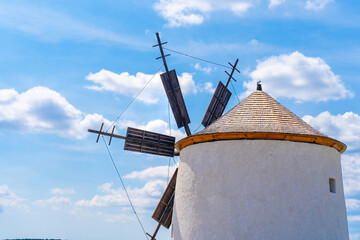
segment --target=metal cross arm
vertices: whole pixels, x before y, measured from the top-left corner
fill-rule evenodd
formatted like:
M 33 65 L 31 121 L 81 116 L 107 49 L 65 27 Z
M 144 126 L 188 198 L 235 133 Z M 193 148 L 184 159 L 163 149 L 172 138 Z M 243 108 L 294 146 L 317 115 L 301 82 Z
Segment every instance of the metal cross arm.
M 172 54 L 167 54 L 165 55 L 164 56 L 165 57 L 170 56 Z M 157 60 L 163 57 L 163 56 L 159 56 L 161 57 L 157 57 L 156 60 Z
M 98 142 L 100 135 L 110 136 L 109 145 L 111 144 L 112 137 L 123 139 L 124 139 L 125 141 L 126 137 L 120 135 L 114 134 L 115 125 L 114 127 L 113 125 L 113 128 L 112 133 L 104 132 L 102 130 L 103 126 L 103 122 L 99 131 L 98 130 L 88 129 L 88 132 L 94 133 L 98 134 L 98 137 L 96 142 Z
M 227 87 L 231 79 L 233 79 L 236 83 L 236 80 L 232 77 L 235 70 L 240 73 L 240 71 L 236 68 L 238 61 L 238 60 L 237 58 L 235 62 L 233 66 L 229 61 L 228 63 L 232 68 L 230 75 L 227 71 L 225 71 L 229 76 L 228 80 L 227 81 L 225 86 Z
M 161 56 L 155 59 L 159 59 L 162 58 L 163 60 L 164 66 L 166 70 L 167 74 L 169 72 L 165 57 L 170 56 L 170 54 L 165 55 L 163 49 L 162 45 L 166 44 L 168 42 L 164 42 L 162 43 L 160 39 L 159 33 L 157 31 L 156 35 L 158 43 L 159 44 L 153 45 L 153 47 L 157 47 L 158 46 L 160 50 Z
M 229 61 L 228 63 L 231 67 L 235 69 L 239 74 L 240 72 L 236 67 L 238 60 L 238 58 L 233 66 Z
M 236 79 L 233 77 L 231 76 L 233 75 L 229 74 L 225 69 L 225 73 L 232 79 L 236 82 Z

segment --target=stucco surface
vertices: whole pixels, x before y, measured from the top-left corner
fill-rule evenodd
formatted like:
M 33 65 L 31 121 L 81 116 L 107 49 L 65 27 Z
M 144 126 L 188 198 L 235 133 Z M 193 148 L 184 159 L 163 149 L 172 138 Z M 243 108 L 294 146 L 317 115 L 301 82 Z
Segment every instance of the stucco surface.
M 347 223 L 339 152 L 332 148 L 320 145 L 297 142 L 270 140 L 229 140 L 203 143 L 189 146 L 180 151 L 180 163 L 177 179 L 173 220 L 173 240 L 231 239 L 262 240 L 266 239 L 309 240 L 335 240 L 349 239 Z M 329 188 L 329 178 L 336 178 L 336 193 L 330 193 Z

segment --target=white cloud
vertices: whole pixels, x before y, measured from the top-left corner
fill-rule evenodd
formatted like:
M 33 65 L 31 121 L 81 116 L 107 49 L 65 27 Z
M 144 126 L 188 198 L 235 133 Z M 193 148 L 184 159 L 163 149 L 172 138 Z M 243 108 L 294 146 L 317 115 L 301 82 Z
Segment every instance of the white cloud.
M 92 81 L 95 85 L 88 86 L 87 88 L 98 91 L 108 91 L 115 92 L 122 95 L 134 97 L 145 85 L 152 77 L 154 75 L 139 72 L 135 75 L 130 75 L 129 73 L 125 72 L 118 74 L 112 72 L 104 69 L 96 73 L 91 73 L 84 78 L 87 80 Z M 159 100 L 159 96 L 165 96 L 165 92 L 159 74 L 156 74 L 149 84 L 144 90 L 138 97 L 139 100 L 149 104 L 156 104 Z M 189 94 L 196 94 L 196 89 L 195 84 L 191 74 L 187 73 L 183 73 L 178 77 L 182 92 L 184 95 Z
M 353 154 L 349 155 L 347 154 L 342 156 L 342 162 L 341 160 L 343 174 L 344 192 L 347 197 L 353 196 L 360 193 L 360 154 Z M 354 201 L 349 203 L 354 204 Z M 358 201 L 357 204 L 359 203 Z
M 267 7 L 272 8 L 278 6 L 284 3 L 286 0 L 269 0 L 269 6 Z
M 352 199 L 346 199 L 346 208 L 349 210 L 356 210 L 360 209 L 360 201 L 359 199 L 355 199 L 351 198 Z
M 198 86 L 199 91 L 202 92 L 207 92 L 211 94 L 213 94 L 215 91 L 215 87 L 214 87 L 212 82 L 205 82 L 205 83 Z
M 350 240 L 360 240 L 360 234 L 355 234 L 357 233 L 353 234 L 350 234 Z
M 360 215 L 355 216 L 357 215 L 353 216 L 348 216 L 348 221 L 351 222 L 360 222 Z
M 55 196 L 53 197 L 48 199 L 42 200 L 38 200 L 32 203 L 34 203 L 34 204 L 42 207 L 51 206 L 52 209 L 55 210 L 59 210 L 63 207 L 66 206 L 70 206 L 72 205 L 72 201 L 70 198 L 61 196 Z
M 251 3 L 247 2 L 236 2 L 232 4 L 231 3 L 231 8 L 230 8 L 235 14 L 239 16 L 243 16 L 249 9 L 250 8 L 254 6 Z
M 259 45 L 259 41 L 255 39 L 252 39 L 249 43 L 250 45 L 255 46 Z
M 59 210 L 64 207 L 70 207 L 73 205 L 73 201 L 68 197 L 61 196 L 63 195 L 74 194 L 76 193 L 74 189 L 67 189 L 57 188 L 53 188 L 49 190 L 51 191 L 51 193 L 56 196 L 54 196 L 48 199 L 34 201 L 33 204 L 43 207 L 49 206 L 54 210 Z
M 123 214 L 107 214 L 102 212 L 98 212 L 96 215 L 101 217 L 103 218 L 105 222 L 113 223 L 117 222 L 124 223 L 130 222 L 136 220 L 134 216 L 135 215 Z
M 28 212 L 28 207 L 23 203 L 27 200 L 22 198 L 21 198 L 14 193 L 14 192 L 10 190 L 8 186 L 4 184 L 5 185 L 0 185 L 0 208 L 5 207 L 14 207 L 27 210 Z
M 360 135 L 360 117 L 358 114 L 351 112 L 347 112 L 342 115 L 340 114 L 336 115 L 332 115 L 327 111 L 321 113 L 315 117 L 308 115 L 304 116 L 302 119 L 320 131 L 335 139 L 337 139 L 347 144 L 349 150 L 359 149 Z
M 198 25 L 202 23 L 204 19 L 203 14 L 212 10 L 212 6 L 207 1 L 201 0 L 197 1 L 185 0 L 160 0 L 159 2 L 155 3 L 154 8 L 162 17 L 168 21 L 168 25 L 172 27 L 178 27 L 182 25 L 194 25 L 192 24 Z
M 194 66 L 195 69 L 198 70 L 202 71 L 206 73 L 210 74 L 213 69 L 210 67 L 203 67 L 198 63 L 197 62 Z
M 127 190 L 134 206 L 142 208 L 152 207 L 156 205 L 167 184 L 166 181 L 160 180 L 151 180 L 146 183 L 142 188 L 132 188 L 128 187 Z M 80 207 L 98 207 L 121 206 L 128 206 L 129 204 L 128 200 L 124 191 L 122 188 L 116 189 L 112 188 L 112 183 L 106 183 L 98 188 L 102 191 L 103 195 L 95 195 L 92 199 L 88 200 L 80 200 L 76 202 L 76 205 Z
M 307 0 L 306 3 L 305 8 L 309 10 L 319 10 L 323 9 L 326 5 L 334 1 L 332 0 Z
M 208 15 L 212 12 L 221 10 L 230 11 L 239 16 L 244 15 L 253 5 L 251 1 L 225 0 L 226 1 L 208 0 L 199 0 L 195 1 L 189 0 L 159 0 L 154 6 L 154 8 L 162 18 L 163 17 L 168 23 L 168 26 L 173 27 L 177 27 L 187 25 L 198 25 L 202 23 L 207 15 Z
M 143 180 L 156 179 L 162 178 L 165 179 L 168 177 L 168 173 L 170 175 L 170 179 L 173 174 L 176 168 L 175 166 L 171 166 L 169 170 L 169 167 L 167 166 L 158 166 L 156 167 L 151 167 L 146 169 L 142 171 L 134 171 L 129 174 L 125 175 L 124 178 L 131 179 L 139 179 Z
M 259 62 L 255 70 L 249 74 L 252 80 L 244 83 L 244 87 L 248 90 L 241 96 L 243 97 L 247 96 L 256 89 L 256 82 L 261 79 L 264 91 L 269 93 L 274 97 L 282 97 L 291 98 L 300 101 L 314 101 L 316 102 L 332 100 L 337 100 L 353 96 L 353 93 L 346 89 L 339 76 L 335 75 L 325 61 L 318 57 L 307 57 L 298 52 L 294 52 L 289 55 L 285 54 L 278 56 L 273 56 Z
M 59 195 L 75 194 L 76 193 L 74 189 L 67 189 L 57 188 L 53 188 L 50 190 L 52 194 Z
M 97 127 L 103 122 L 109 126 L 110 122 L 101 115 L 97 114 L 84 114 L 73 106 L 62 96 L 57 92 L 45 87 L 39 86 L 30 89 L 20 94 L 13 89 L 4 89 L 0 90 L 0 104 L 0 128 L 5 129 L 10 129 L 25 132 L 42 132 L 58 134 L 58 135 L 66 137 L 74 137 L 80 139 L 86 137 L 88 128 Z
M 168 176 L 168 166 L 160 166 L 156 167 L 152 167 L 141 171 L 134 171 L 123 177 L 129 179 L 135 179 L 146 180 L 145 185 L 141 188 L 135 188 L 127 187 L 127 190 L 131 199 L 136 208 L 141 211 L 145 208 L 149 207 L 153 207 L 157 204 L 167 185 L 166 179 Z M 116 189 L 113 187 L 113 183 L 105 183 L 97 188 L 103 194 L 95 195 L 91 200 L 85 200 L 85 199 L 77 201 L 75 205 L 81 207 L 98 207 L 121 206 L 127 207 L 129 204 L 128 200 L 124 191 L 122 188 Z M 176 167 L 172 166 L 169 173 L 171 178 Z
M 101 27 L 97 27 L 53 10 L 42 7 L 37 7 L 33 5 L 12 3 L 12 1 L 0 1 L 0 26 L 13 29 L 36 36 L 44 40 L 51 41 L 74 40 L 86 41 L 91 40 L 116 42 L 117 43 L 133 46 L 145 46 L 145 44 L 131 37 L 127 37 L 123 34 L 114 33 Z

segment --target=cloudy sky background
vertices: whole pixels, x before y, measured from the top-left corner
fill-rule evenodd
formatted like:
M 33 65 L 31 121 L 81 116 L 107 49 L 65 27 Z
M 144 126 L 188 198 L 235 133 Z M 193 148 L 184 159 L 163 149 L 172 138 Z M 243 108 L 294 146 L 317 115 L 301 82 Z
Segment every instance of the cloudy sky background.
M 165 47 L 224 65 L 238 58 L 241 74 L 236 73 L 233 92 L 227 110 L 234 106 L 242 99 L 255 90 L 257 81 L 262 80 L 264 90 L 318 130 L 347 144 L 348 150 L 341 156 L 350 234 L 352 240 L 360 239 L 360 92 L 360 5 L 359 1 L 317 0 L 229 0 L 223 1 L 207 0 L 101 1 L 10 1 L 0 1 L 0 138 L 2 149 L 0 156 L 0 238 L 125 239 L 146 239 L 132 211 L 103 143 L 95 143 L 96 136 L 87 134 L 87 128 L 99 128 L 103 121 L 107 128 L 118 116 L 151 78 L 151 82 L 116 123 L 117 134 L 125 134 L 128 126 L 174 135 L 179 139 L 186 135 L 177 128 L 171 113 L 169 122 L 168 104 L 159 76 L 163 70 L 158 49 L 151 47 L 156 43 L 155 32 L 161 32 L 162 40 L 169 42 Z M 114 138 L 110 149 L 127 189 L 146 231 L 152 233 L 157 225 L 151 216 L 177 160 L 122 151 L 124 141 Z M 225 82 L 227 68 L 179 55 L 165 50 L 169 54 L 168 65 L 177 71 L 191 120 L 190 128 L 194 132 L 198 128 L 218 80 Z M 170 239 L 170 231 L 161 228 L 158 240 Z

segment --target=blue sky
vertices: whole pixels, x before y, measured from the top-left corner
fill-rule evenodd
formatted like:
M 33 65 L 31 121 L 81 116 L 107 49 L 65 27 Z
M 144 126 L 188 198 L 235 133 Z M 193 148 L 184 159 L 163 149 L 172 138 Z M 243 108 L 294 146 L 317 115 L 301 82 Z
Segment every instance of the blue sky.
M 359 103 L 360 71 L 360 2 L 353 0 L 346 1 L 330 0 L 230 0 L 220 1 L 210 0 L 100 1 L 40 1 L 0 1 L 0 142 L 2 149 L 0 156 L 0 238 L 126 239 L 145 239 L 143 233 L 131 210 L 103 142 L 95 143 L 96 136 L 87 134 L 87 128 L 99 128 L 103 121 L 108 127 L 154 74 L 155 78 L 117 122 L 117 133 L 125 135 L 127 125 L 163 133 L 175 135 L 178 139 L 184 136 L 183 130 L 178 130 L 171 113 L 170 124 L 167 100 L 157 72 L 164 71 L 160 60 L 155 60 L 160 52 L 151 46 L 156 43 L 155 32 L 159 32 L 169 48 L 224 65 L 239 58 L 238 67 L 242 74 L 235 73 L 234 87 L 240 99 L 254 91 L 258 80 L 262 81 L 264 90 L 320 131 L 347 144 L 348 149 L 342 156 L 342 164 L 350 234 L 352 240 L 360 239 L 360 107 Z M 123 152 L 123 140 L 114 139 L 110 149 L 146 231 L 152 233 L 157 224 L 150 217 L 167 183 L 169 158 Z M 218 81 L 226 82 L 226 68 L 173 53 L 168 59 L 169 68 L 175 68 L 178 74 L 191 120 L 190 128 L 193 132 L 198 127 Z M 170 231 L 161 228 L 158 240 L 170 239 Z M 239 102 L 231 86 L 232 95 L 227 110 Z M 172 159 L 170 172 L 175 169 Z

